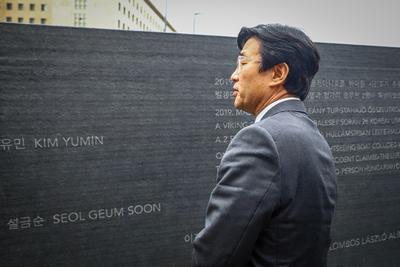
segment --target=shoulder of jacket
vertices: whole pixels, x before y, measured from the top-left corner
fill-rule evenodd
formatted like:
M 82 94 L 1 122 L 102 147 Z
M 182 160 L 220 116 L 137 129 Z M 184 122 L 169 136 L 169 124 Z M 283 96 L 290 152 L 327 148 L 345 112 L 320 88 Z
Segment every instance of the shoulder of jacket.
M 257 143 L 256 140 L 269 140 L 273 142 L 274 142 L 274 139 L 268 128 L 269 127 L 263 127 L 263 125 L 258 123 L 257 123 L 250 125 L 242 129 L 237 133 L 232 141 L 237 141 L 242 140 L 240 141 L 246 140 L 250 143 Z

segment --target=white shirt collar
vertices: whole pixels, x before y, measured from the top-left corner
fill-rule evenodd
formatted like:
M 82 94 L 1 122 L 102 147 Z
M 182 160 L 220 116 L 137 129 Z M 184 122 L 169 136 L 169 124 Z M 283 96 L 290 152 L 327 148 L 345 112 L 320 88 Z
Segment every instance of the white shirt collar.
M 289 98 L 284 98 L 276 101 L 272 103 L 266 107 L 256 116 L 255 123 L 259 122 L 268 111 L 273 107 L 280 103 L 285 102 L 283 101 L 294 100 L 299 100 L 300 102 L 300 99 L 296 97 L 287 97 Z

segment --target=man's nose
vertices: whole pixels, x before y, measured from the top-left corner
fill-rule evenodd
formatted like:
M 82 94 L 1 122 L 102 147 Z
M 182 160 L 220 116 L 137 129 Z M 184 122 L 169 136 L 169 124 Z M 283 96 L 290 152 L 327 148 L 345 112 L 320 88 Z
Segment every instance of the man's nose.
M 236 67 L 234 71 L 231 75 L 230 80 L 234 81 L 235 82 L 238 80 L 239 76 L 239 74 L 238 67 Z

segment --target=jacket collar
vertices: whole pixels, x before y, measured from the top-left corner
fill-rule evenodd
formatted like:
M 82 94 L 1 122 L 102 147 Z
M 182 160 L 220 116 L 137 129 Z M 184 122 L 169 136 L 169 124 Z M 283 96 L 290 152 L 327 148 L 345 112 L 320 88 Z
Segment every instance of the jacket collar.
M 270 109 L 262 118 L 261 120 L 274 115 L 281 112 L 291 111 L 294 112 L 301 112 L 307 114 L 306 111 L 303 101 L 295 100 L 289 100 L 278 104 Z

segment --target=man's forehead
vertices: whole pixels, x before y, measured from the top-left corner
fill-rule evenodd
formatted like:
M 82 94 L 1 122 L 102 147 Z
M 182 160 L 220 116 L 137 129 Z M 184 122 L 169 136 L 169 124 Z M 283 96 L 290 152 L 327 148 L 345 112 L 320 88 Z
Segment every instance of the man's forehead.
M 259 40 L 254 37 L 252 37 L 247 40 L 242 49 L 240 52 L 240 55 L 247 56 L 251 55 L 255 55 L 259 54 L 260 42 Z

